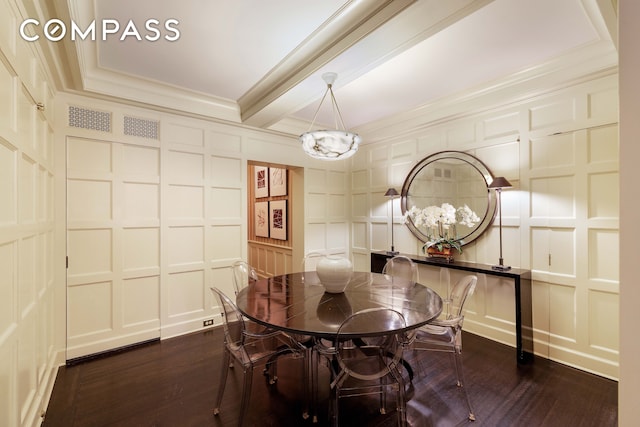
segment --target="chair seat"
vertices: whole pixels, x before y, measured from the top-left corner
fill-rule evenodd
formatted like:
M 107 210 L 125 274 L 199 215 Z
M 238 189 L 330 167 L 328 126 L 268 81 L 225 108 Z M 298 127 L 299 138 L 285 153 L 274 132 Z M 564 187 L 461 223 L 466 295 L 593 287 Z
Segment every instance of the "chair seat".
M 416 331 L 415 336 L 415 340 L 423 342 L 431 342 L 450 343 L 454 343 L 456 338 L 456 334 L 455 329 L 451 328 L 446 328 L 429 325 L 425 325 Z

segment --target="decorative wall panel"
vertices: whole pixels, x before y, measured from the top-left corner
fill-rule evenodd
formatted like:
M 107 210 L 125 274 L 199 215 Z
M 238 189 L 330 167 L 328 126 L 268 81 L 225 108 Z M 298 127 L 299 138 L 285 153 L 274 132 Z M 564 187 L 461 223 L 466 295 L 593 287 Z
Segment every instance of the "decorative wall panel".
M 362 250 L 366 250 L 368 246 L 367 245 L 367 223 L 363 222 L 352 222 L 352 232 L 351 239 L 352 245 L 354 249 Z
M 172 267 L 183 266 L 198 266 L 201 268 L 204 261 L 204 227 L 199 227 L 175 226 L 168 229 L 167 244 L 168 242 L 168 266 Z
M 220 151 L 236 153 L 239 154 L 242 150 L 242 139 L 239 135 L 229 134 L 220 132 L 209 131 L 207 134 L 208 141 L 210 141 L 211 147 L 215 152 L 220 152 Z
M 135 182 L 122 182 L 123 201 L 124 199 L 122 217 L 124 222 L 141 221 L 157 221 L 159 217 L 160 201 L 160 190 L 158 184 L 154 184 Z
M 590 346 L 605 351 L 616 354 L 619 347 L 619 317 L 610 317 L 610 313 L 617 310 L 619 302 L 619 298 L 617 293 L 609 292 L 603 292 L 595 290 L 591 290 L 588 294 L 589 328 L 588 326 Z
M 531 191 L 530 195 L 531 201 L 531 218 L 575 218 L 575 205 L 576 201 L 575 190 L 575 182 L 573 176 L 562 176 L 558 177 L 539 178 L 531 180 Z
M 570 123 L 576 119 L 576 114 L 575 99 L 571 96 L 567 97 L 559 97 L 554 100 L 545 101 L 529 108 L 530 126 L 531 131 L 563 123 Z
M 238 225 L 219 225 L 217 226 L 213 226 L 211 230 L 213 238 L 211 249 L 211 258 L 218 260 L 229 260 L 242 258 L 243 248 L 245 240 L 242 234 L 242 228 Z
M 204 147 L 204 131 L 202 128 L 173 123 L 167 123 L 163 131 L 163 141 L 169 144 L 176 145 L 183 145 L 197 147 Z
M 223 187 L 238 188 L 240 184 L 247 181 L 243 177 L 243 169 L 241 160 L 236 158 L 230 158 L 214 156 L 210 156 L 211 168 L 211 184 L 216 187 Z
M 34 222 L 36 218 L 36 182 L 37 166 L 35 160 L 23 154 L 21 158 L 19 169 L 19 191 L 20 197 L 18 197 L 19 201 L 19 215 L 22 221 L 20 222 Z
M 204 217 L 204 187 L 180 185 L 169 185 L 167 189 L 167 197 L 173 202 L 167 205 L 167 214 L 169 218 L 180 219 L 198 218 L 200 219 Z
M 344 194 L 330 194 L 328 197 L 327 212 L 327 216 L 331 219 L 345 219 L 346 215 L 346 210 L 348 206 L 346 198 Z
M 204 168 L 203 155 L 196 153 L 173 151 L 169 151 L 167 160 L 168 178 L 172 184 L 182 183 L 186 184 L 195 183 L 201 183 L 204 177 Z
M 112 146 L 108 142 L 104 142 L 79 138 L 70 138 L 67 143 L 67 169 L 72 172 L 81 171 L 94 176 L 98 175 L 109 174 L 112 172 Z
M 0 283 L 4 284 L 0 288 L 1 295 L 0 300 L 0 337 L 9 335 L 9 328 L 16 324 L 17 318 L 17 310 L 15 304 L 17 297 L 17 251 L 16 253 L 17 241 L 4 243 L 0 245 Z
M 368 193 L 352 193 L 351 199 L 351 203 L 352 211 L 351 213 L 352 217 L 364 217 L 368 216 L 369 207 L 368 202 Z
M 122 147 L 122 174 L 126 177 L 137 177 L 142 176 L 148 179 L 158 178 L 160 173 L 159 167 L 160 165 L 159 157 L 160 153 L 158 148 L 154 148 L 131 145 L 126 145 Z
M 124 280 L 123 285 L 123 324 L 125 327 L 148 323 L 151 321 L 156 322 L 160 320 L 160 289 L 159 276 L 153 276 L 149 277 L 140 277 Z
M 574 134 L 568 134 L 553 136 L 532 140 L 530 145 L 531 149 L 530 160 L 531 163 L 530 168 L 533 170 L 552 167 L 569 166 L 575 165 L 575 147 Z
M 520 122 L 520 111 L 515 111 L 513 112 L 509 112 L 503 115 L 492 116 L 487 118 L 482 121 L 482 127 L 484 131 L 484 138 L 489 139 L 509 135 L 516 134 L 519 132 Z
M 587 141 L 588 147 L 587 151 L 589 164 L 594 164 L 606 162 L 618 162 L 619 156 L 619 148 L 617 143 L 619 129 L 617 125 L 611 125 L 590 129 L 588 130 Z
M 368 170 L 360 170 L 358 171 L 352 171 L 351 178 L 352 184 L 351 186 L 352 190 L 361 190 L 369 188 L 369 181 Z
M 0 61 L 0 129 L 7 131 L 8 130 L 12 130 L 14 127 L 16 96 L 16 77 L 9 70 L 3 61 Z
M 242 207 L 242 190 L 238 188 L 214 188 L 216 187 L 210 189 L 212 202 L 211 213 L 211 218 L 220 220 L 224 219 L 231 220 L 237 220 L 243 216 Z
M 123 229 L 122 237 L 123 241 L 122 266 L 124 274 L 144 270 L 148 275 L 149 270 L 153 271 L 158 275 L 160 266 L 160 238 L 158 228 L 153 227 L 151 228 L 127 228 Z
M 611 281 L 615 283 L 619 280 L 619 274 L 618 263 L 613 261 L 619 259 L 619 236 L 618 232 L 614 230 L 598 229 L 589 229 L 588 241 L 589 251 L 588 278 L 598 280 Z
M 4 141 L 0 137 L 0 194 L 3 194 L 3 201 L 0 205 L 0 225 L 16 224 L 17 208 L 16 182 L 17 180 L 17 151 L 15 147 Z
M 204 294 L 202 285 L 204 281 L 204 271 L 199 270 L 197 271 L 190 271 L 170 274 L 168 282 L 168 295 L 166 303 L 168 306 L 168 317 L 184 316 L 193 313 L 200 313 L 205 310 Z
M 619 191 L 610 191 L 619 187 L 619 176 L 617 172 L 606 172 L 603 173 L 588 174 L 588 218 L 604 218 L 617 219 L 619 216 Z
M 68 210 L 68 219 L 75 221 L 96 221 L 98 220 L 107 221 L 112 219 L 112 208 L 111 204 L 112 186 L 111 182 L 88 180 L 68 180 L 67 189 L 70 197 L 77 198 L 85 203 L 75 205 Z
M 32 235 L 22 239 L 19 244 L 18 294 L 18 304 L 19 314 L 23 317 L 27 316 L 28 310 L 36 303 L 36 268 L 37 256 L 36 246 L 37 236 Z
M 68 275 L 70 279 L 76 278 L 80 280 L 81 276 L 98 275 L 112 272 L 113 264 L 112 253 L 113 255 L 113 239 L 112 230 L 108 229 L 88 229 L 69 230 L 67 234 L 68 240 L 68 255 L 70 260 L 68 270 Z
M 113 329 L 113 283 L 109 281 L 105 281 L 72 286 L 67 287 L 67 297 L 69 305 L 74 308 L 68 312 L 69 317 L 67 331 L 69 339 L 78 338 L 88 335 L 98 335 L 103 332 L 107 332 Z

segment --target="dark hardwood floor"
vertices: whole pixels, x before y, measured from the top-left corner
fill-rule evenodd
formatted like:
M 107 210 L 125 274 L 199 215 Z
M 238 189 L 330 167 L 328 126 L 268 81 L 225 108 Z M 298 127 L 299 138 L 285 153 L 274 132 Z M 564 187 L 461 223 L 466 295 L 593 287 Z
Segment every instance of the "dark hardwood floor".
M 43 424 L 47 427 L 116 426 L 231 426 L 237 424 L 242 373 L 230 373 L 220 415 L 212 416 L 219 375 L 222 350 L 222 329 L 214 329 L 149 344 L 107 357 L 60 368 Z M 604 427 L 617 425 L 617 382 L 609 380 L 540 358 L 526 366 L 516 366 L 514 349 L 465 332 L 463 354 L 469 394 L 475 407 L 476 422 L 467 421 L 464 397 L 455 384 L 449 355 L 422 352 L 416 360 L 410 353 L 407 357 L 416 369 L 422 368 L 409 388 L 407 409 L 409 424 L 413 426 L 584 426 Z M 301 418 L 303 400 L 300 359 L 281 358 L 278 367 L 279 382 L 274 386 L 268 386 L 260 368 L 255 371 L 251 406 L 246 424 L 254 426 L 312 426 L 311 420 Z M 388 414 L 383 416 L 377 411 L 377 398 L 349 398 L 341 401 L 341 421 L 344 426 L 393 426 L 397 422 L 390 398 Z M 328 372 L 321 368 L 325 386 L 319 397 L 319 426 L 327 425 Z

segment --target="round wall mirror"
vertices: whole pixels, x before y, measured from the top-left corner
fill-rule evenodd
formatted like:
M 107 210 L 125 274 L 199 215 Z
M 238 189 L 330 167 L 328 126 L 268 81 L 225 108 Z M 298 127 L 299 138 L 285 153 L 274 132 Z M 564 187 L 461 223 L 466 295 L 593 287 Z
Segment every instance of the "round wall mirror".
M 409 173 L 403 185 L 401 196 L 401 207 L 403 215 L 414 206 L 421 209 L 431 206 L 440 206 L 445 202 L 456 208 L 467 206 L 478 216 L 479 220 L 473 227 L 456 224 L 456 230 L 457 237 L 462 239 L 462 245 L 469 244 L 480 236 L 493 221 L 496 211 L 496 201 L 495 192 L 490 191 L 488 186 L 493 180 L 493 176 L 485 164 L 475 157 L 467 153 L 455 151 L 444 151 L 429 156 L 420 161 Z M 407 222 L 408 227 L 417 239 L 423 242 L 428 242 L 428 230 L 423 226 L 417 227 L 409 216 Z

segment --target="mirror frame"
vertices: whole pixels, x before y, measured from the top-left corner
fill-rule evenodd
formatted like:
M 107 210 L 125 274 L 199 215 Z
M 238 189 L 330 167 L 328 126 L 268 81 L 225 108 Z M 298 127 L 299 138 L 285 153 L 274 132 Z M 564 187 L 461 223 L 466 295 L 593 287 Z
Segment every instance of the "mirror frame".
M 410 194 L 411 185 L 416 176 L 427 166 L 439 160 L 448 159 L 452 159 L 464 161 L 477 170 L 484 179 L 487 191 L 487 209 L 484 215 L 473 231 L 466 235 L 461 237 L 463 239 L 462 246 L 466 245 L 472 242 L 481 236 L 493 222 L 496 214 L 496 205 L 497 207 L 495 192 L 490 191 L 488 187 L 494 178 L 490 170 L 483 162 L 472 155 L 464 152 L 456 151 L 443 151 L 428 156 L 417 163 L 409 173 L 404 182 L 401 193 L 401 209 L 403 216 L 410 207 L 407 206 L 407 199 Z M 407 218 L 406 224 L 414 236 L 421 241 L 426 243 L 428 240 L 427 236 L 415 226 L 411 218 Z

